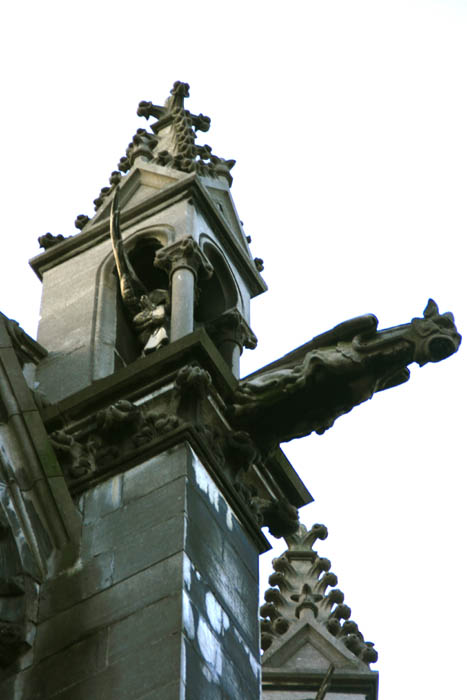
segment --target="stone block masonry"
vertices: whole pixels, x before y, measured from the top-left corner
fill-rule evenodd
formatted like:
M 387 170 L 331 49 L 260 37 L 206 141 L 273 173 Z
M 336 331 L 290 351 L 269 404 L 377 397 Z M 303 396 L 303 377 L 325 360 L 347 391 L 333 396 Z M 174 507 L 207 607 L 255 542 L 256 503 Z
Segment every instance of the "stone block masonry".
M 10 700 L 147 700 L 158 698 L 165 700 L 253 700 L 260 697 L 260 675 L 258 629 L 258 553 L 210 475 L 186 442 L 93 487 L 81 496 L 82 530 L 80 559 L 74 567 L 42 585 L 33 665 L 0 684 L 0 697 Z

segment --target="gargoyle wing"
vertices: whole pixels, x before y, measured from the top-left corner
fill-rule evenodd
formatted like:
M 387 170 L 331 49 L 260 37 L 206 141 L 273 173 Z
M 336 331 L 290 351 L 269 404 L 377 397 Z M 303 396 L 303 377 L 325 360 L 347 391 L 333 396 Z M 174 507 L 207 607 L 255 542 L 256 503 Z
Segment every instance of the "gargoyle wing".
M 376 331 L 378 323 L 378 319 L 372 314 L 368 314 L 350 319 L 339 324 L 332 329 L 321 334 L 274 362 L 248 376 L 248 380 L 266 371 L 292 367 L 301 362 L 307 353 L 316 349 L 333 346 L 340 342 L 350 341 L 358 335 L 363 337 L 372 336 Z

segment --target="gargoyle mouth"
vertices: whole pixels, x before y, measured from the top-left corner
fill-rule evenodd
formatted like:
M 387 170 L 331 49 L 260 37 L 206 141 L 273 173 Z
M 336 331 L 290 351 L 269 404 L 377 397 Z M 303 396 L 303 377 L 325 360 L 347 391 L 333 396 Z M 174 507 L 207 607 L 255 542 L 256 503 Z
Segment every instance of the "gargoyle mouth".
M 428 346 L 430 359 L 433 362 L 438 362 L 446 358 L 455 353 L 459 346 L 460 342 L 460 336 L 458 342 L 453 339 L 439 336 L 434 338 L 430 341 Z

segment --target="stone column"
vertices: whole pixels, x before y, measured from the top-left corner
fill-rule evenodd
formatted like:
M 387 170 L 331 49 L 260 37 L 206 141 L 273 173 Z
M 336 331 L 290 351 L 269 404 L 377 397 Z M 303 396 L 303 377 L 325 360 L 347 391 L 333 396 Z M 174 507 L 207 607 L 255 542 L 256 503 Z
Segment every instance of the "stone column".
M 171 284 L 171 323 L 170 340 L 174 341 L 192 332 L 194 327 L 194 308 L 198 276 L 207 278 L 212 275 L 213 269 L 210 263 L 195 240 L 191 237 L 186 237 L 169 246 L 165 247 L 156 253 L 154 265 L 167 271 Z

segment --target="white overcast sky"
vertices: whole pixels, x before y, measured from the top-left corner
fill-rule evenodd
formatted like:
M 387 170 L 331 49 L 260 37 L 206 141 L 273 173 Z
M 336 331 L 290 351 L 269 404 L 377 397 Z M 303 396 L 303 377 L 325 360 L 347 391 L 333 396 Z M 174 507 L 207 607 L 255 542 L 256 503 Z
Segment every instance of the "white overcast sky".
M 264 276 L 271 289 L 252 304 L 252 326 L 260 340 L 258 349 L 243 356 L 246 374 L 343 320 L 369 311 L 379 316 L 381 329 L 421 315 L 429 296 L 455 314 L 460 332 L 467 332 L 466 296 L 467 166 L 467 1 L 393 0 L 202 2 L 5 2 L 2 12 L 2 200 L 3 251 L 0 260 L 0 309 L 35 335 L 41 287 L 26 261 L 38 252 L 37 237 L 44 233 L 73 235 L 76 214 L 93 212 L 92 202 L 106 182 L 136 129 L 146 123 L 135 115 L 140 99 L 162 103 L 175 79 L 191 83 L 190 110 L 211 116 L 212 130 L 199 138 L 221 156 L 235 159 L 233 195 L 255 255 L 265 259 Z M 313 436 L 285 445 L 285 451 L 317 501 L 301 512 L 304 523 L 324 522 L 331 533 L 318 552 L 330 558 L 356 622 L 380 652 L 380 700 L 431 700 L 462 696 L 460 677 L 465 666 L 465 483 L 465 348 L 441 364 L 414 369 L 409 384 L 382 393 L 344 417 L 322 437 Z

